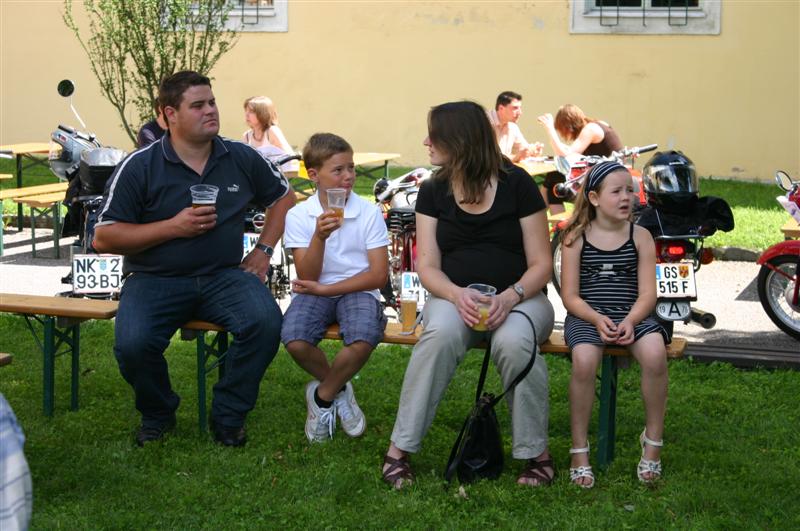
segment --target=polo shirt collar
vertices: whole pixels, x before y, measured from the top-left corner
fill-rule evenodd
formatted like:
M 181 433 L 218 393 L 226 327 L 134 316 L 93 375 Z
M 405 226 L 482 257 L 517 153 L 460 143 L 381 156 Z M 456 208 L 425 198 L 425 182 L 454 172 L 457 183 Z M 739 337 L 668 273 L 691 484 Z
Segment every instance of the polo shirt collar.
M 166 160 L 174 163 L 183 164 L 183 162 L 177 154 L 171 142 L 171 134 L 168 130 L 162 138 L 161 141 L 162 152 Z M 229 151 L 222 140 L 219 136 L 215 136 L 213 139 L 212 151 L 209 157 L 209 160 L 206 166 L 210 167 L 209 163 L 229 153 Z

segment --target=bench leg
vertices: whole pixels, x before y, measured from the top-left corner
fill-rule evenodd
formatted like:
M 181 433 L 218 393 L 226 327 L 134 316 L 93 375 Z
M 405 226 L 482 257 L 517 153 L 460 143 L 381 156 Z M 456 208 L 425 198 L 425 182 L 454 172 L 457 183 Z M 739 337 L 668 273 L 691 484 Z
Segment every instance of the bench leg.
M 198 424 L 201 437 L 207 430 L 206 403 L 206 367 L 205 367 L 207 356 L 206 351 L 205 332 L 201 331 L 197 335 L 196 341 L 197 357 L 197 375 L 198 397 Z
M 36 219 L 35 210 L 32 206 L 30 209 L 31 228 L 32 252 L 32 258 L 36 258 L 36 240 L 35 231 Z
M 80 325 L 71 326 L 71 346 L 71 410 L 76 412 L 79 408 L 79 356 L 80 334 Z M 65 332 L 69 334 L 70 330 Z
M 213 340 L 208 344 L 205 339 L 206 332 L 199 331 L 196 338 L 197 348 L 197 375 L 198 397 L 198 423 L 201 436 L 207 432 L 207 405 L 206 382 L 207 374 L 217 368 L 220 380 L 224 375 L 225 371 L 225 358 L 228 348 L 228 334 L 225 332 L 218 332 Z M 208 361 L 213 356 L 217 358 L 212 364 L 207 365 Z
M 596 460 L 599 468 L 604 469 L 608 467 L 614 459 L 616 399 L 618 370 L 617 361 L 614 356 L 604 355 L 602 360 L 599 407 L 599 422 L 598 445 Z
M 52 416 L 54 408 L 54 372 L 55 350 L 55 319 L 52 317 L 44 317 L 43 322 L 44 343 L 42 344 L 43 350 L 43 411 L 45 416 Z
M 59 202 L 54 205 L 52 210 L 53 212 L 52 219 L 53 217 L 53 237 L 55 249 L 55 258 L 58 259 L 60 258 L 60 249 L 61 213 L 60 209 L 61 203 Z

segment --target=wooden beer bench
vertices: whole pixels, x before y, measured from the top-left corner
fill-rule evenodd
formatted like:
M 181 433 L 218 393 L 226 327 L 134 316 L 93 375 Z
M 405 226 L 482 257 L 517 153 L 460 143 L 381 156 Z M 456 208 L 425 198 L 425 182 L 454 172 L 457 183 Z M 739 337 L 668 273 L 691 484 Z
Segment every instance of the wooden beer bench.
M 13 313 L 22 315 L 43 355 L 43 411 L 46 416 L 52 416 L 54 408 L 55 357 L 69 353 L 71 357 L 71 410 L 78 410 L 78 389 L 80 346 L 80 324 L 87 320 L 111 319 L 117 314 L 117 301 L 95 300 L 89 299 L 0 293 L 0 312 Z M 67 348 L 63 351 L 59 351 L 63 346 Z M 38 323 L 41 329 L 33 324 Z
M 10 199 L 18 204 L 19 210 L 17 231 L 22 231 L 22 215 L 23 198 L 31 198 L 35 196 L 45 196 L 51 194 L 56 194 L 60 193 L 60 198 L 43 205 L 41 202 L 43 198 L 39 197 L 33 201 L 38 204 L 32 208 L 31 215 L 32 228 L 35 223 L 35 215 L 33 208 L 40 209 L 44 207 L 58 214 L 60 223 L 60 210 L 54 208 L 54 201 L 63 201 L 68 185 L 66 182 L 59 182 L 50 184 L 4 189 L 0 191 L 0 203 L 5 199 Z M 60 229 L 58 231 L 54 226 L 54 238 L 56 253 L 56 258 L 60 258 L 60 249 L 58 240 Z M 0 257 L 3 253 L 2 228 L 2 219 L 0 219 Z M 33 248 L 33 255 L 35 258 L 35 236 L 32 232 Z M 51 199 L 47 197 L 43 199 Z M 56 221 L 54 217 L 54 225 Z
M 797 221 L 793 218 L 789 218 L 786 223 L 782 226 L 781 230 L 783 233 L 786 240 L 795 239 L 800 238 L 800 226 Z
M 602 468 L 607 467 L 613 461 L 615 449 L 616 406 L 618 371 L 622 363 L 629 361 L 629 354 L 626 348 L 622 347 L 607 346 L 604 350 L 601 367 L 599 397 L 599 423 L 596 456 L 598 466 Z M 391 344 L 414 345 L 420 337 L 421 327 L 417 327 L 413 335 L 401 335 L 401 323 L 392 322 L 387 324 L 384 334 L 383 343 Z M 561 332 L 553 332 L 547 341 L 540 346 L 540 352 L 559 355 L 568 355 L 570 351 Z M 687 343 L 686 338 L 674 337 L 672 341 L 667 347 L 667 358 L 679 358 L 683 356 Z M 324 337 L 331 340 L 341 340 L 338 325 L 334 324 L 328 328 Z M 485 344 L 478 347 L 485 348 Z

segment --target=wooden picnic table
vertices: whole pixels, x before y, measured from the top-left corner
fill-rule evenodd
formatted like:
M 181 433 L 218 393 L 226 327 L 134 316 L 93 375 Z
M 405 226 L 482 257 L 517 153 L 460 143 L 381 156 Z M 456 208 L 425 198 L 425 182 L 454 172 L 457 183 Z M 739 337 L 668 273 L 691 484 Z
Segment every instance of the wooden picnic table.
M 388 178 L 388 161 L 402 157 L 396 153 L 357 152 L 353 156 L 356 169 L 356 175 L 370 178 L 377 181 L 379 177 L 373 173 L 383 169 L 383 178 Z
M 52 210 L 54 225 L 54 238 L 56 258 L 60 257 L 59 237 L 60 225 L 60 212 L 58 205 L 64 198 L 69 183 L 63 182 L 49 184 L 0 190 L 0 202 L 4 199 L 11 199 L 18 204 L 21 210 L 24 204 L 31 208 L 31 218 L 33 250 L 33 256 L 36 257 L 35 242 L 35 215 L 37 209 L 42 213 Z M 0 257 L 3 253 L 3 245 L 2 224 L 0 221 Z M 18 220 L 18 230 L 22 229 L 21 220 Z
M 781 230 L 783 233 L 786 240 L 800 238 L 800 224 L 793 218 L 789 218 L 786 223 L 782 226 Z
M 17 188 L 23 187 L 23 170 L 29 167 L 45 163 L 49 159 L 35 156 L 36 155 L 49 154 L 50 150 L 50 143 L 38 142 L 29 142 L 25 143 L 0 145 L 0 152 L 10 152 L 16 158 L 16 182 Z M 18 217 L 17 224 L 18 230 L 21 230 L 23 211 L 21 203 L 18 207 Z M 23 167 L 23 159 L 27 158 L 33 162 Z
M 532 158 L 524 159 L 516 163 L 516 164 L 524 169 L 532 176 L 543 174 L 556 170 L 555 162 L 551 159 Z
M 61 297 L 0 293 L 0 312 L 14 313 L 23 315 L 33 336 L 43 355 L 43 407 L 45 415 L 52 416 L 54 407 L 54 387 L 55 359 L 57 355 L 71 353 L 71 410 L 78 410 L 78 393 L 80 334 L 80 325 L 83 321 L 91 319 L 112 319 L 116 314 L 118 305 L 116 301 Z M 37 321 L 41 326 L 41 337 L 34 325 Z M 65 344 L 68 350 L 56 352 Z

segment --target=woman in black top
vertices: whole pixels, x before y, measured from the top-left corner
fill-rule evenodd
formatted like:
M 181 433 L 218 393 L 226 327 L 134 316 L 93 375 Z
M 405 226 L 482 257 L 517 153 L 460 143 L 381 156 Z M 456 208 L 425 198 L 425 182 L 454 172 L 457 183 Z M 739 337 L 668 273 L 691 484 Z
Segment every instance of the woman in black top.
M 429 112 L 427 145 L 432 165 L 441 167 L 421 188 L 416 203 L 417 269 L 423 284 L 431 294 L 423 313 L 424 332 L 414 349 L 404 379 L 396 422 L 384 463 L 383 479 L 397 489 L 414 481 L 407 455 L 417 452 L 432 421 L 437 406 L 465 352 L 485 339 L 485 334 L 472 329 L 480 320 L 477 291 L 466 287 L 473 282 L 496 286 L 498 295 L 492 298 L 485 324 L 492 333 L 492 356 L 505 388 L 527 364 L 534 349 L 538 349 L 529 322 L 521 315 L 509 313 L 512 308 L 524 312 L 534 322 L 536 342 L 546 341 L 553 327 L 553 309 L 542 290 L 550 278 L 551 265 L 544 202 L 533 180 L 501 155 L 484 109 L 474 102 L 456 102 L 436 106 Z M 532 486 L 550 484 L 555 473 L 547 448 L 548 402 L 547 369 L 544 359 L 538 356 L 529 374 L 507 395 L 512 419 L 513 458 L 528 460 L 518 481 Z
M 547 133 L 552 147 L 556 156 L 568 156 L 572 154 L 600 156 L 609 156 L 612 152 L 621 150 L 623 145 L 615 130 L 606 122 L 588 117 L 576 104 L 564 104 L 558 111 L 554 119 L 552 115 L 547 113 L 538 117 L 538 121 L 542 124 Z M 556 214 L 564 211 L 563 199 L 555 196 L 552 188 L 557 184 L 565 181 L 565 177 L 558 172 L 550 172 L 545 177 L 543 186 L 551 213 Z

